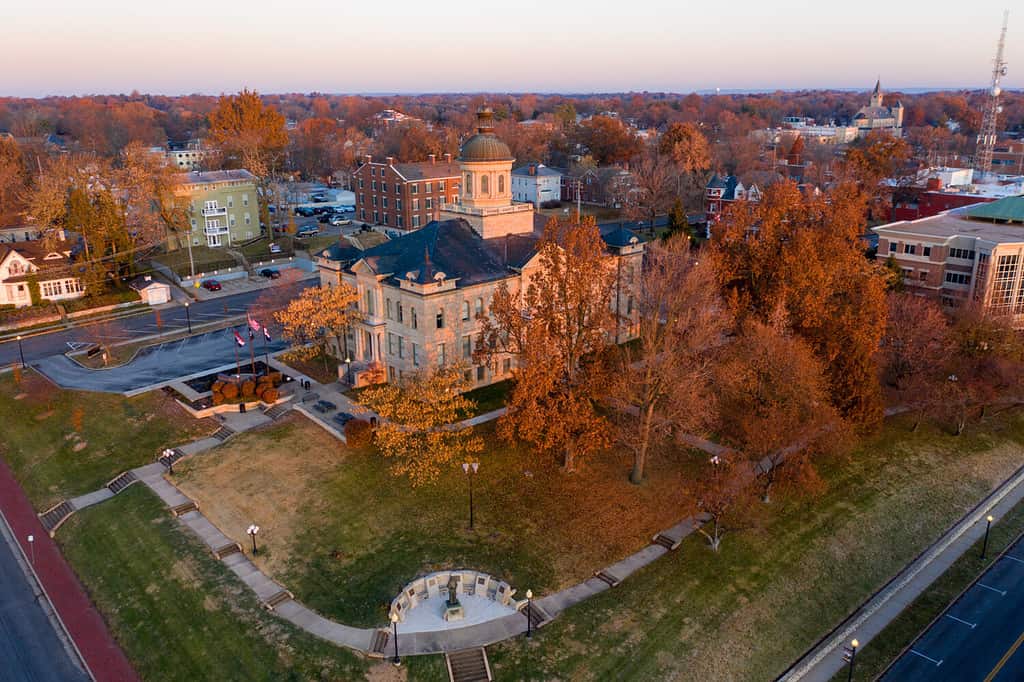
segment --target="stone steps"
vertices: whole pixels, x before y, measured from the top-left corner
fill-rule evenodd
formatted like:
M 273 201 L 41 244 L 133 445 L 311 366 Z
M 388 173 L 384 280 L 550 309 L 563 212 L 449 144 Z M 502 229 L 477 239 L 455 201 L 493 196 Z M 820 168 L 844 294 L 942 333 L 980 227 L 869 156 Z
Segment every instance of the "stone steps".
M 212 550 L 215 557 L 219 560 L 231 555 L 242 552 L 239 544 L 235 542 L 229 542 L 229 543 Z
M 188 501 L 188 502 L 171 507 L 170 511 L 175 517 L 179 517 L 189 512 L 198 510 L 198 504 L 194 501 Z
M 384 629 L 378 629 L 374 631 L 369 648 L 369 655 L 376 657 L 383 657 L 391 636 L 389 631 Z
M 221 442 L 223 442 L 235 434 L 234 430 L 226 426 L 221 426 L 217 431 L 213 433 L 211 437 Z
M 484 648 L 476 648 L 458 651 L 446 654 L 446 661 L 450 682 L 489 682 L 493 679 L 486 654 Z
M 621 583 L 621 579 L 616 577 L 605 569 L 595 572 L 594 577 L 604 582 L 611 587 L 616 587 Z
M 291 400 L 274 406 L 266 410 L 264 414 L 273 420 L 277 419 L 292 409 L 293 406 Z
M 269 597 L 264 603 L 264 607 L 268 610 L 272 611 L 279 605 L 294 598 L 293 594 L 287 590 L 282 589 L 282 590 Z
M 534 630 L 539 629 L 551 621 L 551 616 L 538 605 L 534 602 L 532 605 L 528 604 L 521 609 L 522 614 L 530 620 L 530 627 Z
M 653 543 L 661 546 L 670 551 L 676 550 L 681 544 L 681 540 L 674 540 L 668 536 L 662 533 L 660 533 L 653 537 Z
M 185 456 L 185 454 L 180 448 L 174 448 L 170 450 L 168 455 L 162 455 L 156 460 L 169 470 L 172 466 Z
M 116 495 L 132 484 L 138 481 L 138 480 L 133 471 L 127 471 L 112 479 L 106 486 L 112 493 Z
M 56 531 L 65 520 L 74 512 L 74 508 L 69 501 L 65 500 L 39 515 L 41 523 L 52 538 Z

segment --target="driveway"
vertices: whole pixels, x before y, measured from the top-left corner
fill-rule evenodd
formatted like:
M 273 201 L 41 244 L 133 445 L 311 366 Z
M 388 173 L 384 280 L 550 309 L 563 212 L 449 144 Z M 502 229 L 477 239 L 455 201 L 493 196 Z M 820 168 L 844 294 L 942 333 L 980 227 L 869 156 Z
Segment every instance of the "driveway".
M 975 681 L 1007 682 L 1024 679 L 1024 579 L 1024 539 L 1021 539 L 1000 559 L 988 569 L 984 575 L 933 624 L 889 670 L 882 679 L 891 682 L 930 681 L 970 682 Z
M 63 355 L 55 355 L 30 363 L 33 367 L 62 388 L 112 393 L 133 394 L 161 386 L 183 377 L 205 373 L 235 362 L 237 346 L 233 332 L 237 330 L 247 343 L 246 348 L 238 348 L 237 356 L 243 368 L 250 362 L 250 345 L 245 325 L 238 326 L 144 348 L 132 361 L 124 365 L 107 369 L 89 369 Z M 257 361 L 266 352 L 272 353 L 286 348 L 288 344 L 273 333 L 274 340 L 264 346 L 261 334 L 256 337 L 255 353 Z
M 45 682 L 85 682 L 88 678 L 70 659 L 34 594 L 33 590 L 14 556 L 13 549 L 4 537 L 0 537 L 0 680 L 19 680 Z

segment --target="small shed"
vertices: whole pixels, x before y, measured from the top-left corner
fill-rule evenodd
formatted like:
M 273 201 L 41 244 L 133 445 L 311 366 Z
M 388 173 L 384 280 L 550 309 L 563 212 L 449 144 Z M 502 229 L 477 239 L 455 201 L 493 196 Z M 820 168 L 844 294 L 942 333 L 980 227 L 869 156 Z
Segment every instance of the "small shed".
M 168 303 L 171 299 L 171 293 L 170 286 L 162 281 L 154 280 L 151 276 L 147 275 L 138 277 L 128 284 L 131 288 L 139 293 L 143 301 L 152 306 Z

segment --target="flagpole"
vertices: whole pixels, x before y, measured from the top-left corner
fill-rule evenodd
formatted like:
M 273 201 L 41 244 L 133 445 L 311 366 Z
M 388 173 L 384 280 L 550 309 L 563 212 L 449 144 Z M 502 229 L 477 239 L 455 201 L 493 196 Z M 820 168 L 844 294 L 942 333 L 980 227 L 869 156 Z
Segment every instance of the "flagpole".
M 239 345 L 238 346 L 237 338 L 233 340 L 236 360 L 236 379 L 240 378 L 240 369 L 238 349 Z M 235 331 L 235 336 L 237 337 L 237 331 Z
M 269 363 L 269 350 L 268 343 L 267 334 L 264 330 L 263 338 L 265 338 L 263 342 L 265 354 L 265 362 L 267 369 L 267 373 L 269 374 L 271 370 Z
M 254 352 L 254 335 L 251 327 L 249 331 L 250 343 L 249 345 L 250 349 L 251 361 L 251 372 L 255 377 L 256 373 L 255 369 Z

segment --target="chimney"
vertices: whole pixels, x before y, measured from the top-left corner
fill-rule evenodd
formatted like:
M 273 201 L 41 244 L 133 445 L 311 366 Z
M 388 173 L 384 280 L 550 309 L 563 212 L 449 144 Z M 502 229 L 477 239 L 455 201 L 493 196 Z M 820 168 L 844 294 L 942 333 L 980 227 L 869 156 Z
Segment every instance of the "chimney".
M 940 191 L 942 188 L 942 182 L 940 178 L 932 177 L 927 179 L 926 188 L 929 191 Z
M 394 162 L 394 157 L 392 157 L 388 156 L 387 158 L 386 156 L 386 163 L 388 166 L 392 166 Z
M 371 163 L 372 159 L 372 155 L 368 154 L 364 155 L 364 163 L 369 164 Z
M 451 153 L 445 153 L 445 158 L 446 162 L 450 164 L 452 160 L 452 156 Z
M 429 155 L 429 160 L 431 165 L 435 165 L 436 161 L 436 155 L 432 153 L 430 154 Z
M 536 164 L 531 164 L 529 165 L 528 172 L 530 176 L 535 176 L 537 172 L 537 168 Z

